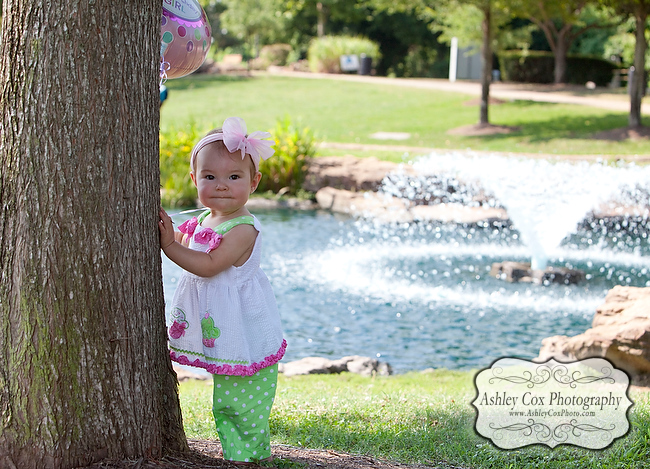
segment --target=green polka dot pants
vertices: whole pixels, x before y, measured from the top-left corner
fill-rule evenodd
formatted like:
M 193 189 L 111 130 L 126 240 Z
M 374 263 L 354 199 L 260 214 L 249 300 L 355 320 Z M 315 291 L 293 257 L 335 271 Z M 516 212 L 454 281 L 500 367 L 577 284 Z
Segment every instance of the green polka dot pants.
M 278 364 L 260 370 L 253 376 L 249 377 L 214 375 L 213 413 L 217 430 L 223 450 L 224 459 L 232 461 L 251 462 L 262 460 L 271 457 L 269 425 L 268 421 L 276 390 Z

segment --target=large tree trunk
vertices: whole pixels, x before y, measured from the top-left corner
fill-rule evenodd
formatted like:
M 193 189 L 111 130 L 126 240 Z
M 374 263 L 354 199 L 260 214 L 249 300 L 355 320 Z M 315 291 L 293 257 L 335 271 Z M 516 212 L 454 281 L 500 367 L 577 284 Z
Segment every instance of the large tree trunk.
M 484 15 L 482 26 L 483 37 L 482 44 L 482 63 L 481 86 L 481 99 L 479 124 L 484 125 L 489 124 L 489 101 L 490 85 L 492 77 L 492 68 L 493 66 L 491 40 L 491 2 L 487 1 L 483 9 Z
M 635 34 L 636 38 L 634 60 L 634 67 L 635 69 L 630 86 L 630 104 L 629 127 L 637 127 L 642 125 L 641 114 L 641 106 L 645 88 L 647 85 L 645 77 L 645 56 L 647 48 L 647 43 L 645 37 L 645 28 L 648 16 L 648 6 L 643 2 L 639 2 L 635 10 L 636 28 Z
M 5 0 L 0 57 L 0 328 L 0 468 L 70 468 L 106 458 L 160 457 L 164 451 L 186 450 L 187 446 L 182 428 L 176 382 L 167 352 L 157 222 L 159 199 L 158 140 L 158 71 L 161 0 L 50 0 Z

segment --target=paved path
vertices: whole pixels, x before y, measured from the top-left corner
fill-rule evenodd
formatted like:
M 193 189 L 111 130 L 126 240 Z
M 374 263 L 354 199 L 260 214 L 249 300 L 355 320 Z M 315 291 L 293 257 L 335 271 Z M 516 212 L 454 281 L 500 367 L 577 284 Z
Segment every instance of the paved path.
M 496 82 L 491 84 L 490 91 L 490 96 L 494 98 L 513 100 L 527 100 L 534 101 L 584 105 L 629 113 L 630 107 L 629 99 L 623 90 L 616 92 L 606 88 L 599 88 L 591 91 L 585 87 L 574 85 L 553 85 L 523 84 Z M 460 80 L 453 82 L 445 79 L 405 78 L 395 78 L 341 74 L 336 74 L 297 72 L 277 68 L 269 70 L 269 74 L 292 76 L 298 76 L 303 78 L 339 80 L 357 82 L 363 82 L 424 89 L 434 89 L 444 91 L 462 93 L 475 96 L 481 96 L 481 85 L 478 81 Z M 646 97 L 642 104 L 641 112 L 645 115 L 650 115 L 650 97 Z

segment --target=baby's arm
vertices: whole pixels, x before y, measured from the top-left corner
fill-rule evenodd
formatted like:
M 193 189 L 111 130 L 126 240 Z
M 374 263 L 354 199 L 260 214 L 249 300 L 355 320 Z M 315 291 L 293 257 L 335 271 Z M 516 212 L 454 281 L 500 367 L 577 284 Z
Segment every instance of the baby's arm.
M 161 247 L 169 259 L 185 270 L 201 277 L 211 277 L 225 270 L 234 265 L 241 265 L 248 259 L 257 236 L 257 230 L 250 225 L 239 225 L 231 229 L 223 238 L 218 248 L 208 253 L 190 249 L 180 243 L 170 235 L 169 231 L 174 231 L 169 216 L 161 209 L 159 227 L 160 231 Z

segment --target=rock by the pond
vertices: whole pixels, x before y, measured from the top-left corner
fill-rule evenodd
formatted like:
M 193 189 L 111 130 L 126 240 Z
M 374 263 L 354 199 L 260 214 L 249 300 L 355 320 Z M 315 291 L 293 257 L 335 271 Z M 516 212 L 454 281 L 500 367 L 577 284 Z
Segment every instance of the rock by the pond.
M 321 357 L 306 357 L 301 360 L 279 364 L 279 372 L 287 376 L 313 374 L 335 374 L 345 372 L 355 373 L 364 376 L 370 376 L 375 375 L 387 376 L 392 374 L 392 368 L 388 363 L 382 362 L 372 358 L 359 356 L 347 356 L 337 360 L 332 360 Z
M 413 167 L 408 164 L 400 164 L 379 160 L 375 157 L 359 158 L 349 155 L 313 158 L 310 162 L 303 185 L 304 190 L 316 193 L 317 202 L 321 208 L 350 215 L 376 218 L 381 221 L 401 222 L 424 221 L 435 221 L 457 223 L 475 223 L 483 221 L 507 220 L 509 217 L 505 209 L 492 207 L 488 204 L 478 207 L 464 205 L 460 203 L 436 203 L 424 205 L 414 205 L 409 200 L 390 196 L 376 192 L 380 187 L 385 177 L 393 173 L 415 174 Z M 626 217 L 648 216 L 650 208 L 646 206 L 622 206 L 619 202 L 611 201 L 594 208 L 593 213 L 587 214 L 586 219 L 618 219 Z
M 370 217 L 380 220 L 399 222 L 408 222 L 412 220 L 412 216 L 407 213 L 408 202 L 402 199 L 398 199 L 390 196 L 385 196 L 375 192 L 357 192 L 329 187 L 325 187 L 316 192 L 316 200 L 320 208 L 339 213 L 343 213 L 355 216 Z
M 543 362 L 551 358 L 561 361 L 570 361 L 593 357 L 603 357 L 609 359 L 617 367 L 627 372 L 635 383 L 647 383 L 650 379 L 650 288 L 615 286 L 606 296 L 604 304 L 598 307 L 592 323 L 592 327 L 582 334 L 573 337 L 563 336 L 555 336 L 544 339 L 537 361 Z
M 503 209 L 491 207 L 470 207 L 455 203 L 441 203 L 433 205 L 414 205 L 407 200 L 376 192 L 356 192 L 329 187 L 325 187 L 316 192 L 316 199 L 320 208 L 361 217 L 372 218 L 379 221 L 400 223 L 418 221 L 436 221 L 456 223 L 476 223 L 482 221 L 507 220 L 507 213 Z
M 324 187 L 328 187 L 354 191 L 375 191 L 380 185 L 385 176 L 389 173 L 397 170 L 400 165 L 391 162 L 379 160 L 375 157 L 359 158 L 350 155 L 341 157 L 322 157 L 311 159 L 302 188 L 308 191 L 315 192 Z
M 354 355 L 356 356 L 347 356 L 336 360 L 332 360 L 321 357 L 306 357 L 300 360 L 289 362 L 279 362 L 279 372 L 287 376 L 313 374 L 336 374 L 344 372 L 348 372 L 358 374 L 364 376 L 370 376 L 374 375 L 387 376 L 392 374 L 392 370 L 391 365 L 373 358 Z M 180 382 L 192 379 L 203 380 L 210 378 L 210 375 L 206 373 L 197 373 L 193 372 L 186 367 L 173 364 L 174 371 L 176 372 L 178 381 Z
M 531 263 L 518 262 L 512 261 L 505 261 L 492 264 L 490 275 L 502 280 L 514 283 L 518 282 L 531 283 L 546 285 L 556 283 L 569 285 L 579 283 L 585 280 L 585 273 L 580 270 L 561 267 L 550 266 L 544 269 L 532 269 Z

